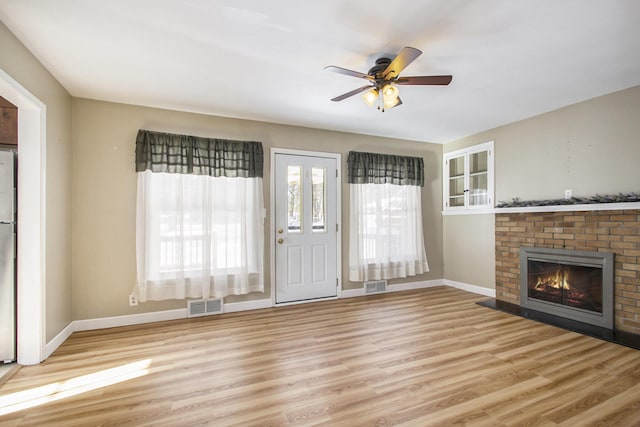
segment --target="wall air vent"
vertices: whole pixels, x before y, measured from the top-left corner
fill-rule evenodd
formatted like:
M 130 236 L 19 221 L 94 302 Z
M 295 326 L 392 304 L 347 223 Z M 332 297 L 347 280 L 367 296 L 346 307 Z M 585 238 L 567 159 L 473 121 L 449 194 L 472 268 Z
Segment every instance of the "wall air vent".
M 188 318 L 219 314 L 223 313 L 222 299 L 208 299 L 206 300 L 189 300 L 187 310 L 188 308 L 187 315 Z
M 386 292 L 387 288 L 387 281 L 385 280 L 382 280 L 378 281 L 373 281 L 365 282 L 364 285 L 365 290 L 365 294 L 369 294 L 376 293 Z

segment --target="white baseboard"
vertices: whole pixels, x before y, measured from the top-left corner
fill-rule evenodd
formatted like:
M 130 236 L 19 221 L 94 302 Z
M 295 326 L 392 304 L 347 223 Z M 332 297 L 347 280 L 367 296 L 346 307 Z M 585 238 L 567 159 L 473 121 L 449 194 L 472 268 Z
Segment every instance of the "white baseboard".
M 348 298 L 364 296 L 365 295 L 364 290 L 364 288 L 357 288 L 355 289 L 351 289 L 343 290 L 342 289 L 341 298 Z
M 439 286 L 444 286 L 446 282 L 442 279 L 437 279 L 433 280 L 414 282 L 402 283 L 396 284 L 392 284 L 388 286 L 388 292 L 402 291 L 427 288 Z
M 412 282 L 405 283 L 393 284 L 388 285 L 386 292 L 380 292 L 385 293 L 402 291 L 418 289 L 428 288 L 438 286 L 443 286 L 447 283 L 442 279 L 437 279 L 433 280 Z M 350 298 L 354 297 L 365 296 L 365 291 L 363 286 L 362 288 L 342 290 L 341 298 Z
M 223 304 L 223 312 L 227 313 L 251 310 L 255 310 L 267 308 L 272 308 L 272 299 L 261 299 L 259 300 L 254 300 L 242 302 L 228 303 Z
M 182 319 L 187 317 L 187 308 L 182 309 L 178 309 L 127 315 L 102 318 L 78 320 L 74 321 L 75 326 L 74 331 L 82 331 L 100 329 L 141 324 L 162 321 Z
M 75 323 L 76 322 L 72 321 L 59 333 L 50 341 L 45 345 L 45 353 L 42 360 L 46 359 L 75 331 Z
M 171 320 L 182 319 L 187 318 L 187 308 L 182 309 L 178 309 L 136 314 L 93 319 L 76 320 L 74 331 L 82 331 L 124 326 Z M 263 299 L 259 300 L 223 304 L 223 312 L 233 312 L 258 309 L 271 307 L 271 299 Z
M 438 286 L 448 286 L 469 292 L 495 298 L 496 293 L 495 289 L 491 289 L 483 287 L 445 279 L 435 279 L 435 280 L 412 282 L 395 284 L 388 285 L 386 293 L 427 288 Z M 355 289 L 342 290 L 342 298 L 346 298 L 357 297 L 366 295 L 363 287 Z
M 483 295 L 489 297 L 495 298 L 496 294 L 496 290 L 475 285 L 468 284 L 460 282 L 452 281 L 453 280 L 443 279 L 444 285 L 452 287 L 469 292 L 478 294 Z

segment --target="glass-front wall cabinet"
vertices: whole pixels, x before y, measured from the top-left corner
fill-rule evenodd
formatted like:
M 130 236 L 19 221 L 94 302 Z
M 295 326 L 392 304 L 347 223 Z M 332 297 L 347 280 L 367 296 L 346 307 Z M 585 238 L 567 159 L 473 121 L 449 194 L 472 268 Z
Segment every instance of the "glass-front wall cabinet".
M 444 197 L 444 211 L 457 211 L 469 209 L 487 209 L 493 207 L 493 140 L 486 143 L 444 154 L 444 175 L 443 179 L 444 185 L 443 193 Z

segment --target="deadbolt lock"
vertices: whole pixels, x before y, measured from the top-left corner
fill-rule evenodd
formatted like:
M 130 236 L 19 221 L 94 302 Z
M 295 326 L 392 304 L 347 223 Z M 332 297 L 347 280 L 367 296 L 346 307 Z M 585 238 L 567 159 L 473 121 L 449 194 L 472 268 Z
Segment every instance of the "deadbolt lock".
M 278 234 L 282 234 L 283 233 L 283 229 L 281 228 L 277 230 Z
M 284 243 L 283 242 L 283 238 L 280 238 L 276 241 L 280 244 Z

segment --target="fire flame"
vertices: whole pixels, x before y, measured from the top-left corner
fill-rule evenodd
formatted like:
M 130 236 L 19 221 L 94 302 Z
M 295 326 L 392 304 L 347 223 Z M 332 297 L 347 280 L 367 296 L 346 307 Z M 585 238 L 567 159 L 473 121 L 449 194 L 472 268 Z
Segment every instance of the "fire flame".
M 558 269 L 555 273 L 550 275 L 544 276 L 540 276 L 537 278 L 537 282 L 534 287 L 537 290 L 544 290 L 545 287 L 551 287 L 557 289 L 563 289 L 567 290 L 571 289 L 569 282 L 569 273 L 564 269 Z

